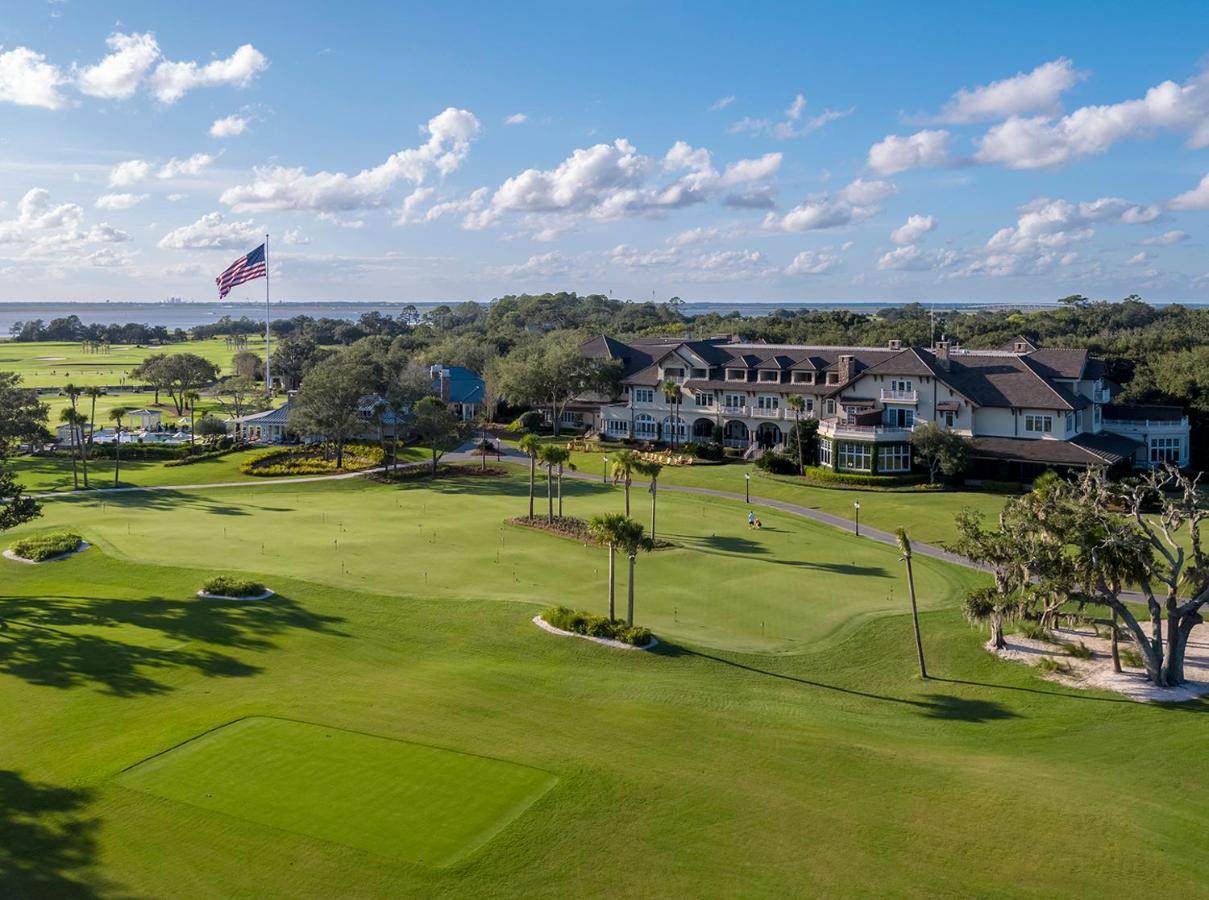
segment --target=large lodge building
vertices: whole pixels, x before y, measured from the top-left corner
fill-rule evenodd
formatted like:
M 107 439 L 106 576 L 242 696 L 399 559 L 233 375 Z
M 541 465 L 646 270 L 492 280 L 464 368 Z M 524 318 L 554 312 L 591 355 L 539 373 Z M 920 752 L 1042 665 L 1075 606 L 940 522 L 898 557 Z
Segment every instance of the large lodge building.
M 1039 348 L 1022 337 L 1000 350 L 965 350 L 943 340 L 930 348 L 907 346 L 893 340 L 885 347 L 839 347 L 745 343 L 726 338 L 618 340 L 602 335 L 583 345 L 585 356 L 621 361 L 623 390 L 619 398 L 584 398 L 569 406 L 565 418 L 610 438 L 654 442 L 710 441 L 720 433 L 723 444 L 751 454 L 782 446 L 798 413 L 789 407 L 789 396 L 803 397 L 802 416 L 818 418 L 819 464 L 841 472 L 888 474 L 909 472 L 913 463 L 909 438 L 915 425 L 930 420 L 972 439 L 976 468 L 987 477 L 1030 478 L 1046 469 L 1097 466 L 1147 468 L 1169 461 L 1186 466 L 1189 452 L 1189 423 L 1182 409 L 1115 405 L 1111 397 L 1120 389 L 1105 377 L 1104 363 L 1084 350 Z M 673 410 L 662 388 L 670 379 L 682 386 L 680 404 Z

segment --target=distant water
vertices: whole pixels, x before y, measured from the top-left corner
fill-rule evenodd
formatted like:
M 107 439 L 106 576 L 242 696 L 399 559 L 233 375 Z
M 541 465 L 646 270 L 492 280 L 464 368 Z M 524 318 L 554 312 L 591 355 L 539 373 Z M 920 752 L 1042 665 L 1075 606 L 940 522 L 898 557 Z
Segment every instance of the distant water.
M 102 324 L 135 322 L 184 329 L 214 322 L 225 315 L 235 319 L 245 316 L 260 321 L 264 316 L 264 304 L 209 302 L 154 303 L 120 302 L 60 302 L 54 303 L 0 302 L 0 338 L 7 337 L 14 322 L 37 319 L 45 321 L 74 314 L 87 324 Z M 686 315 L 698 315 L 710 312 L 725 314 L 736 312 L 745 317 L 764 316 L 777 309 L 847 310 L 865 312 L 906 305 L 908 301 L 825 301 L 797 302 L 736 301 L 732 302 L 689 302 L 681 308 Z M 300 315 L 355 320 L 365 312 L 376 311 L 389 316 L 397 316 L 408 303 L 315 302 L 274 303 L 272 310 L 274 319 L 289 318 Z M 992 309 L 997 308 L 1043 308 L 1055 306 L 1050 303 L 1012 303 L 972 301 L 926 303 L 936 310 Z M 438 300 L 411 304 L 422 312 L 442 304 Z M 1207 305 L 1203 300 L 1184 304 L 1192 306 Z

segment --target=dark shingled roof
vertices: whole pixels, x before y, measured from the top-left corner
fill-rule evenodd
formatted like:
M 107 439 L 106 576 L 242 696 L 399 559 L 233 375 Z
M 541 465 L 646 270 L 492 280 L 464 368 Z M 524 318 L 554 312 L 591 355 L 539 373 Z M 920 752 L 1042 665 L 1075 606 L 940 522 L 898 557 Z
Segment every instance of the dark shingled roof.
M 1096 435 L 1088 434 L 1080 435 L 1070 441 L 995 437 L 981 437 L 973 439 L 972 457 L 980 458 L 1073 466 L 1089 466 L 1112 465 L 1132 455 L 1141 444 L 1122 436 L 1102 433 Z

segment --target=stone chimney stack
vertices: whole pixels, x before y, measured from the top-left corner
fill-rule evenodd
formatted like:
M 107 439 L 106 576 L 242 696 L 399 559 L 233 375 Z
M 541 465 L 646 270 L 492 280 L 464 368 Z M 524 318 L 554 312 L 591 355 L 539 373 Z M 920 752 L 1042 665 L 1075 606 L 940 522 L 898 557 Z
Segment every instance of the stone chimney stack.
M 894 351 L 898 351 L 902 350 L 902 341 L 899 339 L 890 339 L 888 342 L 888 349 Z
M 935 342 L 934 351 L 937 362 L 941 368 L 947 371 L 950 366 L 950 342 L 946 340 Z
M 852 355 L 845 354 L 839 356 L 837 365 L 839 381 L 841 384 L 849 382 L 855 374 L 855 361 Z

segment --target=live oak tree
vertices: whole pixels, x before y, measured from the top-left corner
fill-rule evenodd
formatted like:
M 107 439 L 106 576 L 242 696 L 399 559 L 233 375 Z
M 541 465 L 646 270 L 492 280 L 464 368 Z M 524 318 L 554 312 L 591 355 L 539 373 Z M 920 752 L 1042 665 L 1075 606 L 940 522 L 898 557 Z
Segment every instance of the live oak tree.
M 8 445 L 43 440 L 49 436 L 46 425 L 50 407 L 39 400 L 35 389 L 21 387 L 22 378 L 14 372 L 0 372 L 0 442 Z
M 262 410 L 265 406 L 263 388 L 250 378 L 244 375 L 236 375 L 221 379 L 214 389 L 213 394 L 225 411 L 230 415 L 237 418 Z
M 447 452 L 454 449 L 469 436 L 469 430 L 443 400 L 435 397 L 424 397 L 415 404 L 412 423 L 421 442 L 430 448 L 431 456 L 431 473 L 435 478 L 439 459 Z
M 968 467 L 971 446 L 970 441 L 961 435 L 940 426 L 933 422 L 925 422 L 916 426 L 910 437 L 910 442 L 917 460 L 928 466 L 930 482 L 936 483 L 938 471 L 951 478 L 964 471 Z
M 218 377 L 219 369 L 215 364 L 193 353 L 152 354 L 131 372 L 132 377 L 144 380 L 155 387 L 157 392 L 163 391 L 169 394 L 178 416 L 182 416 L 187 403 L 184 394 L 212 385 Z
M 274 379 L 280 379 L 286 389 L 296 389 L 318 364 L 331 355 L 331 351 L 325 350 L 311 338 L 300 336 L 292 336 L 278 342 L 271 355 L 271 369 Z
M 294 433 L 302 436 L 319 435 L 334 450 L 337 469 L 343 466 L 344 445 L 366 427 L 360 412 L 360 402 L 372 386 L 372 374 L 366 366 L 357 360 L 346 360 L 340 355 L 335 355 L 316 365 L 304 379 L 289 411 L 289 426 Z
M 621 369 L 616 361 L 587 358 L 581 354 L 579 335 L 567 332 L 551 332 L 540 340 L 519 348 L 507 357 L 502 357 L 491 366 L 489 382 L 494 395 L 513 405 L 528 405 L 547 408 L 556 437 L 559 433 L 562 414 L 569 402 L 578 396 L 594 393 L 611 396 L 616 391 Z
M 231 362 L 231 367 L 236 377 L 240 377 L 250 381 L 262 380 L 264 375 L 262 357 L 258 354 L 248 350 L 241 350 L 233 355 Z

